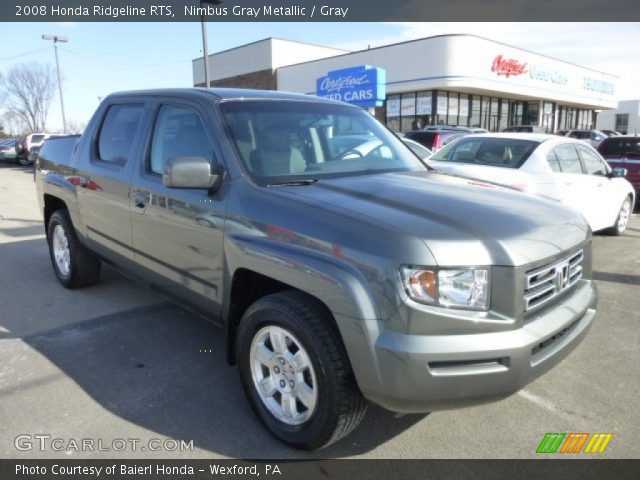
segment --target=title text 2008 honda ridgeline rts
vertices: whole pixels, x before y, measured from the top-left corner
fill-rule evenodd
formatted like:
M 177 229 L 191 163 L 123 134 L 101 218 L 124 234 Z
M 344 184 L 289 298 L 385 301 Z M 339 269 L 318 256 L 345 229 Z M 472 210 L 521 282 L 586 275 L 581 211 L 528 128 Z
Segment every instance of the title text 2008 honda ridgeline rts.
M 112 94 L 101 104 L 81 138 L 48 139 L 36 164 L 36 182 L 55 274 L 66 288 L 86 287 L 98 281 L 101 261 L 113 264 L 157 290 L 224 326 L 230 362 L 237 362 L 246 393 L 259 418 L 274 435 L 295 447 L 315 450 L 348 434 L 362 419 L 368 401 L 398 412 L 421 412 L 455 408 L 493 401 L 510 395 L 558 363 L 582 340 L 595 315 L 596 290 L 591 278 L 591 233 L 583 217 L 561 205 L 516 192 L 430 171 L 405 145 L 363 109 L 312 97 L 263 91 L 182 89 Z

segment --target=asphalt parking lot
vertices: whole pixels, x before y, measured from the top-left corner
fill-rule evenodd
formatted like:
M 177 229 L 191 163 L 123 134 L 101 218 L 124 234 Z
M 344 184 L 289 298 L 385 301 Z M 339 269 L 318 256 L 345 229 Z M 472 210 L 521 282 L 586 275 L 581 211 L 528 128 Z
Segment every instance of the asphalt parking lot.
M 603 458 L 638 458 L 640 454 L 640 261 L 640 215 L 637 210 L 625 235 L 620 237 L 594 236 L 594 274 L 600 293 L 599 313 L 587 338 L 570 357 L 546 375 L 508 399 L 489 405 L 456 411 L 400 416 L 372 406 L 360 427 L 344 440 L 316 453 L 296 452 L 273 439 L 257 420 L 244 397 L 236 369 L 225 364 L 223 342 L 217 328 L 105 267 L 100 284 L 89 289 L 68 291 L 57 282 L 51 269 L 31 172 L 18 166 L 0 164 L 0 458 L 348 458 L 536 458 L 535 449 L 546 432 L 613 432 L 613 437 Z M 115 439 L 139 439 L 142 446 L 150 439 L 193 440 L 194 451 L 154 451 L 128 448 L 123 451 L 46 451 L 16 449 L 16 436 L 42 434 L 65 440 L 95 439 L 110 447 Z

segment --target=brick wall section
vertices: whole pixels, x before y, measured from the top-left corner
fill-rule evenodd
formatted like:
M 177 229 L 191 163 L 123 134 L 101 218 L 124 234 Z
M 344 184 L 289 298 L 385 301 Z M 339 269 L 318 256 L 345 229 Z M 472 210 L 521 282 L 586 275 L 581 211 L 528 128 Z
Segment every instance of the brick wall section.
M 269 69 L 245 74 L 212 81 L 210 86 L 217 87 L 244 88 L 266 90 L 277 90 L 277 83 L 276 72 Z M 204 86 L 204 82 L 195 86 Z

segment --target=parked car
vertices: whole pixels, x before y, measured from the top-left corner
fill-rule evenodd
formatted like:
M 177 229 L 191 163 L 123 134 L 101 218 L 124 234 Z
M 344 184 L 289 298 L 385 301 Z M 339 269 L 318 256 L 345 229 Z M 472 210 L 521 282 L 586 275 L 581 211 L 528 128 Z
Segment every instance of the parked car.
M 601 131 L 597 130 L 569 130 L 566 136 L 571 138 L 575 138 L 583 141 L 591 145 L 592 147 L 597 148 L 600 143 L 606 138 L 609 137 Z
M 431 171 L 391 132 L 363 109 L 325 99 L 279 92 L 226 89 L 170 89 L 113 94 L 103 100 L 77 144 L 61 139 L 45 142 L 35 165 L 36 186 L 55 277 L 66 288 L 86 287 L 98 282 L 102 259 L 222 326 L 229 362 L 238 364 L 243 386 L 256 415 L 276 437 L 297 448 L 316 449 L 342 438 L 358 425 L 369 401 L 397 412 L 423 412 L 474 405 L 510 395 L 560 362 L 585 336 L 595 316 L 596 290 L 591 277 L 591 230 L 580 214 L 555 202 Z M 353 125 L 364 141 L 333 153 L 328 146 L 341 125 Z M 376 148 L 360 147 L 372 141 L 381 143 Z M 181 202 L 186 208 L 166 210 Z
M 560 129 L 555 132 L 555 135 L 562 136 L 566 136 L 567 134 L 570 130 L 566 129 Z
M 603 129 L 599 131 L 601 131 L 609 137 L 622 135 L 622 133 L 613 130 Z
M 429 131 L 420 130 L 416 131 L 407 132 L 403 138 L 415 141 L 416 142 L 433 151 L 437 151 L 444 146 L 457 139 L 469 134 L 469 133 L 456 130 L 451 130 Z
M 431 155 L 432 151 L 426 147 L 415 141 L 407 138 L 402 138 L 403 142 L 420 158 L 424 160 Z
M 445 131 L 457 131 L 465 133 L 477 133 L 475 134 L 484 133 L 488 133 L 488 130 L 482 128 L 452 125 L 427 125 L 421 130 L 428 131 L 436 131 L 440 132 Z
M 466 137 L 432 155 L 428 160 L 429 165 L 439 171 L 494 182 L 527 192 L 555 199 L 580 212 L 587 220 L 593 231 L 606 229 L 611 233 L 619 235 L 626 229 L 636 195 L 631 184 L 624 178 L 626 171 L 621 168 L 611 169 L 596 150 L 583 142 L 566 137 L 547 135 L 505 133 Z
M 640 138 L 637 136 L 615 136 L 605 139 L 598 147 L 599 152 L 612 168 L 622 168 L 628 171 L 627 178 L 635 189 L 637 198 L 637 193 L 640 192 Z
M 7 161 L 15 162 L 17 158 L 18 154 L 18 141 L 15 139 L 0 139 L 0 160 Z
M 512 125 L 514 126 L 509 126 L 502 130 L 503 132 L 524 133 L 542 133 L 542 134 L 546 133 L 544 128 L 539 126 L 533 125 Z

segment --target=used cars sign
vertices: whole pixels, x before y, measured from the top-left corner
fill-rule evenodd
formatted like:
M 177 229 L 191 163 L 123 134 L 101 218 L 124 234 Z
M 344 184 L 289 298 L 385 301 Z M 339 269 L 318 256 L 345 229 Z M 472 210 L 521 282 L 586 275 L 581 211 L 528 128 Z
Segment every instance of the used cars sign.
M 382 106 L 386 95 L 386 75 L 384 69 L 364 65 L 364 66 L 353 67 L 329 72 L 326 76 L 317 79 L 317 96 L 342 101 L 366 108 Z

